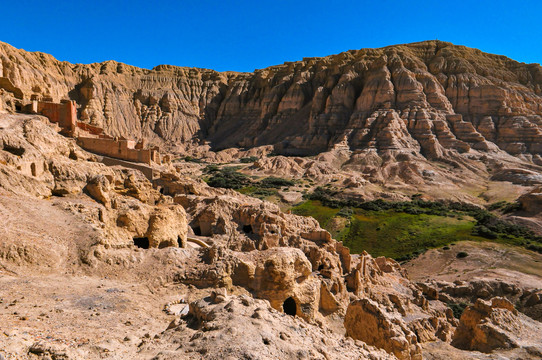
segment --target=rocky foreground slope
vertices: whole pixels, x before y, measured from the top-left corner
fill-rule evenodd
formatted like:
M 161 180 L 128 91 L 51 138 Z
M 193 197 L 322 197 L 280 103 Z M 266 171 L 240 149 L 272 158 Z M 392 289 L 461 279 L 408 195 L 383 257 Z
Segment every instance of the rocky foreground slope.
M 532 286 L 509 298 L 520 303 L 526 314 L 517 311 L 504 293 L 489 293 L 482 297 L 491 302 L 478 301 L 458 320 L 442 299 L 454 301 L 452 295 L 439 296 L 438 284 L 412 282 L 397 262 L 381 257 L 376 259 L 365 253 L 353 256 L 313 219 L 281 212 L 276 205 L 228 190 L 209 188 L 205 183 L 181 175 L 173 167 L 163 170 L 159 183 L 168 187 L 168 195 L 161 194 L 140 172 L 119 167 L 106 167 L 76 145 L 74 140 L 59 136 L 42 116 L 0 115 L 0 216 L 3 230 L 0 234 L 0 319 L 0 354 L 8 359 L 54 358 L 58 359 L 129 358 L 180 359 L 276 359 L 412 359 L 449 357 L 487 359 L 499 353 L 511 358 L 534 359 L 542 354 L 541 326 L 528 309 L 541 307 L 540 289 Z

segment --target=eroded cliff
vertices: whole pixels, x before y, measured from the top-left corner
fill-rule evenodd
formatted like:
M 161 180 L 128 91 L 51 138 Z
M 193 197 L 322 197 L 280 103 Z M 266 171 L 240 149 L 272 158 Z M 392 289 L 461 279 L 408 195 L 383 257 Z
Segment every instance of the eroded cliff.
M 0 97 L 5 108 L 15 110 L 16 106 L 32 96 L 73 99 L 77 102 L 79 119 L 104 128 L 109 134 L 176 144 L 209 142 L 213 149 L 275 145 L 275 151 L 287 154 L 314 154 L 328 150 L 338 143 L 347 143 L 351 150 L 374 148 L 380 151 L 393 150 L 408 150 L 431 159 L 440 158 L 450 151 L 467 152 L 471 148 L 484 151 L 501 149 L 539 164 L 542 151 L 542 67 L 536 64 L 522 64 L 502 56 L 484 53 L 478 50 L 439 41 L 428 41 L 412 44 L 351 51 L 322 58 L 309 58 L 248 73 L 218 72 L 211 70 L 160 65 L 151 70 L 141 69 L 112 61 L 86 65 L 61 62 L 46 54 L 26 52 L 0 43 L 1 74 Z

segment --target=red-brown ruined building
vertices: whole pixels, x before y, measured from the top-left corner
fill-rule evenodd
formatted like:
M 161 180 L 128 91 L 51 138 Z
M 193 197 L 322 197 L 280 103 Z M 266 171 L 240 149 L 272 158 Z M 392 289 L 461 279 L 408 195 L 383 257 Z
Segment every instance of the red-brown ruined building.
M 159 148 L 144 149 L 145 145 L 144 141 L 137 143 L 133 140 L 129 140 L 121 138 L 114 138 L 103 134 L 103 129 L 77 120 L 77 112 L 75 100 L 64 100 L 59 103 L 55 103 L 50 98 L 38 100 L 37 96 L 31 96 L 32 103 L 26 107 L 27 112 L 36 113 L 47 117 L 52 123 L 57 124 L 60 129 L 60 133 L 66 136 L 75 137 L 79 146 L 88 151 L 102 155 L 131 162 L 135 162 L 144 163 L 149 165 L 153 162 L 160 164 L 161 160 Z
M 145 163 L 150 165 L 151 162 L 160 163 L 159 148 L 147 149 L 142 149 L 140 143 L 136 143 L 136 141 L 123 139 L 116 139 L 103 136 L 97 137 L 92 137 L 78 136 L 77 140 L 77 144 L 86 150 L 99 154 L 128 161 Z
M 73 136 L 77 126 L 77 113 L 75 101 L 69 100 L 65 100 L 60 103 L 56 103 L 47 101 L 39 101 L 33 100 L 32 106 L 34 111 L 32 111 L 45 116 L 53 123 L 58 124 L 61 129 L 61 133 L 67 136 Z

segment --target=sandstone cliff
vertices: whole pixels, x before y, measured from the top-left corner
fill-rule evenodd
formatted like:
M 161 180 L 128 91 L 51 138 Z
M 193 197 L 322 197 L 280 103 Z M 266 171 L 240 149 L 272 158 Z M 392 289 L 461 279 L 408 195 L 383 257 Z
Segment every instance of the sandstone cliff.
M 338 143 L 347 143 L 352 150 L 374 148 L 380 151 L 404 149 L 432 159 L 441 157 L 451 150 L 465 152 L 472 148 L 483 151 L 500 149 L 538 163 L 542 152 L 542 69 L 539 65 L 518 63 L 503 56 L 487 54 L 477 50 L 438 41 L 352 51 L 321 58 L 309 58 L 248 73 L 218 72 L 211 70 L 160 65 L 151 70 L 141 69 L 112 61 L 86 65 L 61 62 L 46 54 L 25 52 L 0 42 L 0 106 L 10 110 L 33 95 L 51 97 L 57 101 L 65 97 L 77 101 L 79 118 L 94 125 L 103 126 L 110 135 L 120 135 L 173 144 L 208 141 L 213 149 L 275 145 L 275 151 L 287 154 L 313 154 L 328 150 Z

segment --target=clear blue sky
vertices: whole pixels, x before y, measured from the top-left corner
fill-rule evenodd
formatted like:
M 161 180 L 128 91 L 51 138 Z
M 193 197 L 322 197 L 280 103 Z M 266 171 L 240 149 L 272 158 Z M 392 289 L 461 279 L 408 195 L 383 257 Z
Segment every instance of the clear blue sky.
M 436 39 L 477 48 L 487 52 L 505 55 L 522 62 L 542 63 L 542 4 L 541 0 L 489 1 L 484 0 L 456 1 L 375 0 L 371 1 L 295 1 L 291 0 L 213 1 L 209 0 L 179 1 L 134 0 L 40 1 L 13 0 L 2 2 L 1 11 L 0 40 L 29 51 L 41 51 L 53 54 L 56 58 L 76 63 L 87 63 L 115 60 L 148 69 L 160 64 L 210 68 L 221 71 L 229 70 L 246 71 L 312 56 L 324 56 L 348 50 Z

